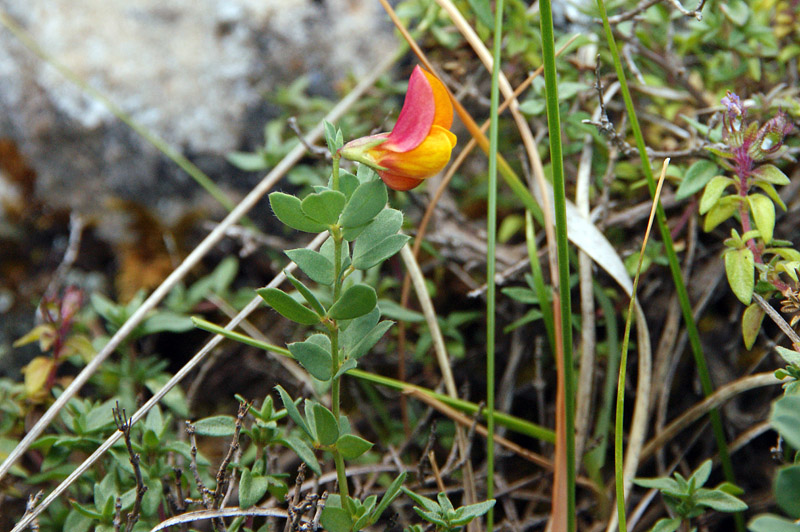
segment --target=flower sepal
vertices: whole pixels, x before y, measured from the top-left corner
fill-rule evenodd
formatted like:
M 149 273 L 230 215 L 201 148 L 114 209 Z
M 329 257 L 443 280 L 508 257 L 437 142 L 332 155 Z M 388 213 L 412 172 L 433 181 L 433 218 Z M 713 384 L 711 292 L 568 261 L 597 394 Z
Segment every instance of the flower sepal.
M 381 134 L 359 138 L 349 142 L 339 149 L 339 155 L 345 159 L 364 164 L 377 171 L 384 171 L 388 169 L 379 165 L 370 152 L 374 148 L 384 143 L 388 140 L 386 134 Z

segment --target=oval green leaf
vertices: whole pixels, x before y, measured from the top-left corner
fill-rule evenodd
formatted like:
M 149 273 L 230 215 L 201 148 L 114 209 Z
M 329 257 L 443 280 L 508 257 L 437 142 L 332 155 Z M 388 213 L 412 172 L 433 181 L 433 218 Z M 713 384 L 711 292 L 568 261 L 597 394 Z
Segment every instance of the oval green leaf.
M 302 200 L 301 205 L 302 212 L 309 218 L 328 226 L 337 223 L 346 202 L 346 197 L 342 192 L 331 190 L 326 190 L 319 193 L 314 193 L 309 195 Z
M 775 223 L 775 208 L 773 202 L 766 196 L 759 194 L 752 194 L 747 196 L 748 202 L 752 211 L 755 224 L 766 244 L 769 244 L 772 240 Z
M 195 433 L 202 436 L 223 437 L 228 437 L 233 435 L 235 431 L 235 417 L 222 415 L 220 416 L 214 416 L 202 419 L 197 421 L 193 424 L 195 428 Z
M 239 485 L 239 497 L 240 507 L 244 509 L 254 506 L 266 493 L 269 483 L 267 479 L 259 475 L 253 475 L 249 469 L 243 469 Z
M 779 169 L 775 166 L 770 164 L 765 164 L 753 170 L 753 173 L 757 178 L 769 183 L 777 185 L 787 185 L 790 183 L 790 179 Z
M 719 169 L 716 164 L 708 160 L 701 159 L 697 161 L 688 169 L 675 194 L 675 200 L 682 200 L 692 195 L 702 189 L 717 173 Z
M 395 234 L 386 238 L 376 245 L 370 248 L 358 255 L 353 255 L 353 267 L 358 269 L 365 270 L 375 266 L 399 252 L 411 237 L 403 234 Z
M 294 196 L 279 192 L 275 192 L 269 195 L 269 201 L 274 213 L 282 223 L 292 228 L 300 231 L 316 233 L 327 230 L 327 226 L 313 220 L 304 214 L 301 205 L 301 201 Z
M 323 285 L 332 285 L 334 281 L 334 268 L 333 263 L 317 251 L 303 248 L 284 251 L 288 257 L 297 264 L 300 269 L 312 280 Z
M 336 443 L 336 447 L 344 459 L 351 460 L 359 457 L 369 450 L 373 445 L 373 444 L 358 436 L 351 434 L 345 434 L 340 437 Z
M 377 301 L 377 296 L 375 290 L 371 287 L 367 285 L 359 283 L 350 287 L 341 295 L 339 300 L 329 309 L 328 314 L 331 318 L 340 320 L 357 318 L 370 312 L 376 307 Z
M 351 227 L 357 227 L 365 224 L 374 218 L 385 206 L 388 200 L 388 194 L 385 185 L 379 180 L 365 182 L 358 186 L 345 206 L 340 218 L 341 225 L 346 228 Z
M 285 276 L 317 314 L 321 316 L 325 314 L 325 309 L 314 294 L 311 291 L 308 287 L 288 272 L 284 272 Z
M 333 414 L 325 407 L 318 403 L 314 403 L 313 407 L 317 438 L 320 444 L 327 446 L 336 443 L 339 438 L 339 429 L 337 421 Z
M 263 300 L 279 313 L 288 319 L 304 325 L 313 325 L 320 322 L 320 317 L 313 311 L 302 305 L 280 289 L 269 287 L 256 290 Z
M 748 306 L 751 302 L 754 286 L 754 275 L 755 271 L 753 253 L 747 248 L 728 251 L 725 255 L 725 266 L 727 278 L 730 286 L 735 295 L 744 304 Z
M 311 436 L 311 433 L 305 421 L 291 397 L 280 385 L 275 386 L 275 388 L 278 392 L 288 415 L 307 435 Z
M 701 215 L 706 213 L 715 205 L 722 195 L 726 187 L 733 183 L 732 179 L 720 175 L 714 177 L 706 186 L 699 205 L 699 212 Z
M 774 490 L 776 501 L 784 512 L 795 519 L 800 518 L 800 465 L 791 465 L 780 469 L 776 478 Z
M 318 379 L 324 381 L 330 380 L 332 367 L 331 353 L 312 341 L 305 341 L 288 344 L 288 348 L 293 357 L 313 376 Z

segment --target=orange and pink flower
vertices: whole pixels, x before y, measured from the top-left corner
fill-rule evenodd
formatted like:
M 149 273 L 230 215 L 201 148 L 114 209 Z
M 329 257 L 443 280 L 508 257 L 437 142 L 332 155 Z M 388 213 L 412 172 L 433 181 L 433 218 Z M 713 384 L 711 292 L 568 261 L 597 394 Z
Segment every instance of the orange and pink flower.
M 403 191 L 412 189 L 442 170 L 446 165 L 456 144 L 456 136 L 449 131 L 453 120 L 453 108 L 446 88 L 435 76 L 417 66 L 412 73 L 404 103 L 395 126 L 390 133 L 382 133 L 354 140 L 345 145 L 340 152 L 344 158 L 360 162 L 375 169 L 387 186 L 395 190 Z

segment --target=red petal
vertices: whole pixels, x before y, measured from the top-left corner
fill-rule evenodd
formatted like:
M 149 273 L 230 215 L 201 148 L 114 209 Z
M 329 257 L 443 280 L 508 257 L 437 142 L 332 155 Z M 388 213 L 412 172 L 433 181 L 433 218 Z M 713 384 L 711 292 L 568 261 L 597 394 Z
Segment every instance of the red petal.
M 409 85 L 405 100 L 396 124 L 383 148 L 402 153 L 411 150 L 420 144 L 428 134 L 433 124 L 436 113 L 436 108 L 433 89 L 423 70 L 418 65 L 414 70 L 409 80 Z
M 386 185 L 390 188 L 397 191 L 405 191 L 410 190 L 421 184 L 423 180 L 398 175 L 383 171 L 378 171 L 379 175 Z

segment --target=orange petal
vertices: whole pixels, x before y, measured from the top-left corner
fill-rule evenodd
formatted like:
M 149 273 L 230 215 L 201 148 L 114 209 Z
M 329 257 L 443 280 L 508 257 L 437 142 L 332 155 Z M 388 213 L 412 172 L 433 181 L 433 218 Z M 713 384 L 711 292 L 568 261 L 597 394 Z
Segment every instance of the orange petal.
M 440 80 L 432 74 L 422 69 L 420 69 L 427 79 L 432 89 L 435 108 L 435 113 L 433 123 L 447 129 L 451 127 L 453 119 L 453 106 L 448 91 Z

